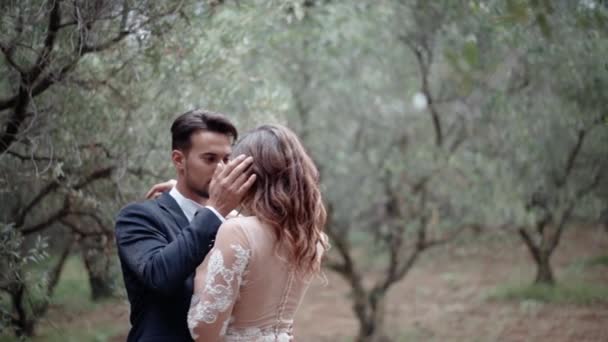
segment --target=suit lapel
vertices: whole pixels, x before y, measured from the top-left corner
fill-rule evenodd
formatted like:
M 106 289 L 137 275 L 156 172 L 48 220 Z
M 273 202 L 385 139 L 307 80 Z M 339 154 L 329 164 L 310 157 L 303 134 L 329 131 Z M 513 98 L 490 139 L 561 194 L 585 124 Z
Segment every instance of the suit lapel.
M 164 192 L 157 200 L 157 202 L 161 208 L 168 212 L 172 216 L 180 230 L 184 227 L 188 226 L 189 223 L 183 211 L 173 197 L 167 192 Z

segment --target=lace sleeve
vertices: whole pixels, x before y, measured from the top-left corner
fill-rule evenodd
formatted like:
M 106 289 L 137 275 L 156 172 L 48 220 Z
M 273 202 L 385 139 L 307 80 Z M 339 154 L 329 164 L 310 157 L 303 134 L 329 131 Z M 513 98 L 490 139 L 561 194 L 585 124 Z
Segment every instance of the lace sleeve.
M 188 315 L 188 326 L 193 340 L 215 341 L 220 339 L 225 333 L 234 304 L 238 296 L 240 287 L 251 255 L 248 242 L 244 233 L 239 225 L 229 220 L 220 227 L 216 240 L 215 246 L 204 261 L 197 269 L 194 284 L 194 290 Z

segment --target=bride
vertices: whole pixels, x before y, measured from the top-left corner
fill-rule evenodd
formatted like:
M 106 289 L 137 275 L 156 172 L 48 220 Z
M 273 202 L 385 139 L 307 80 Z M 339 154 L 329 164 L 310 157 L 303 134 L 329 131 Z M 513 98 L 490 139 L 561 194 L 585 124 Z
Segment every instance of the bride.
M 190 332 L 194 341 L 292 341 L 294 317 L 312 278 L 320 272 L 321 256 L 328 246 L 327 239 L 323 232 L 326 216 L 319 188 L 319 174 L 314 164 L 293 132 L 281 125 L 263 125 L 249 132 L 235 146 L 233 156 L 242 154 L 253 157 L 252 171 L 258 178 L 243 201 L 240 216 L 229 219 L 219 228 L 214 247 L 196 271 L 193 294 L 187 320 Z

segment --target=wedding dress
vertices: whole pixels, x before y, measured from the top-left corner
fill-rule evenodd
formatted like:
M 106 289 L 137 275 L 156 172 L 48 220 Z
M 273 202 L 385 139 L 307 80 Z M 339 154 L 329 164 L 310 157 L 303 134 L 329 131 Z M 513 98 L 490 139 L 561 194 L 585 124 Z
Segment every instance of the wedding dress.
M 194 341 L 208 341 L 287 342 L 293 340 L 293 322 L 295 314 L 311 281 L 311 276 L 302 276 L 297 273 L 293 265 L 287 260 L 284 248 L 276 248 L 276 238 L 270 227 L 260 222 L 256 217 L 235 217 L 225 222 L 217 234 L 215 245 L 201 265 L 197 269 L 190 309 L 188 313 L 188 326 Z M 318 263 L 324 249 L 318 244 Z

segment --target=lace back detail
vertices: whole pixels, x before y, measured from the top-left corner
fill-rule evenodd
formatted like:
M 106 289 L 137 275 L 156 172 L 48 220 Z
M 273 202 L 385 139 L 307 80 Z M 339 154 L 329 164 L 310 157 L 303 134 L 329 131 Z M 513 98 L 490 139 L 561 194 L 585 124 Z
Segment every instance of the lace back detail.
M 263 329 L 253 327 L 249 328 L 242 328 L 238 329 L 229 327 L 225 336 L 225 342 L 288 342 L 293 341 L 293 332 L 292 323 Z
M 215 322 L 219 314 L 228 310 L 237 297 L 249 259 L 251 255 L 251 251 L 237 244 L 233 244 L 229 247 L 234 251 L 235 259 L 232 265 L 225 265 L 224 258 L 221 251 L 215 248 L 210 255 L 203 292 L 206 298 L 202 301 L 200 292 L 195 290 L 191 300 L 191 304 L 187 319 L 188 327 L 194 339 L 198 337 L 194 330 L 201 322 L 210 324 Z M 224 324 L 222 333 L 226 332 L 227 324 Z

